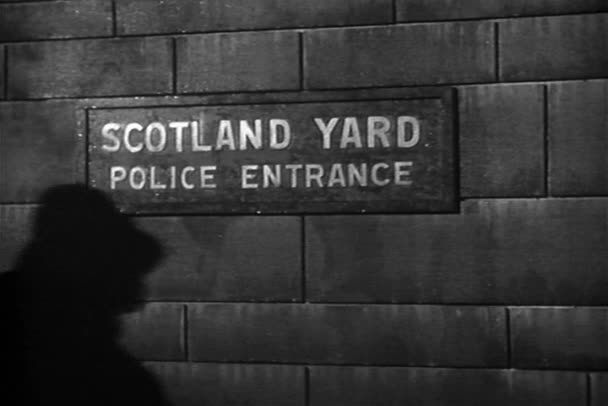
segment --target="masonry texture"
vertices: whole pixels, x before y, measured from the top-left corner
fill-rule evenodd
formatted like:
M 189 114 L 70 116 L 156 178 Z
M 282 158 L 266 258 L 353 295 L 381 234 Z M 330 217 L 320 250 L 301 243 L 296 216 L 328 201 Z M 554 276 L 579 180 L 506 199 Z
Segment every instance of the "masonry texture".
M 135 225 L 154 236 L 163 245 L 164 257 L 147 279 L 147 299 L 139 311 L 123 316 L 122 345 L 157 378 L 175 406 L 192 405 L 526 405 L 600 406 L 608 403 L 608 4 L 605 0 L 309 0 L 122 0 L 0 1 L 0 271 L 10 271 L 28 240 L 41 193 L 55 184 L 87 183 L 83 109 L 162 103 L 246 103 L 250 100 L 282 101 L 284 96 L 322 99 L 334 91 L 356 100 L 379 90 L 387 94 L 418 86 L 455 91 L 459 211 L 454 213 L 422 214 L 233 216 L 226 214 L 182 216 L 171 212 L 134 218 Z

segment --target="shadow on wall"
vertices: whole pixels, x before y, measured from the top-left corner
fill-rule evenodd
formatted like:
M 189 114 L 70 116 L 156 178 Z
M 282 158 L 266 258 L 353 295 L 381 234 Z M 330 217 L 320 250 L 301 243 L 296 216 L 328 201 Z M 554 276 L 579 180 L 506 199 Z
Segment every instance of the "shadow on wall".
M 125 216 L 121 215 L 103 193 L 78 185 L 52 187 L 41 197 L 41 205 L 36 215 L 32 240 L 22 253 L 14 270 L 0 276 L 3 321 L 11 320 L 1 334 L 8 332 L 12 342 L 2 348 L 5 357 L 11 359 L 0 360 L 1 366 L 14 381 L 3 382 L 22 404 L 47 405 L 167 405 L 166 401 L 157 383 L 139 363 L 120 348 L 116 342 L 120 331 L 119 316 L 137 309 L 143 290 L 143 278 L 161 258 L 161 245 L 150 236 L 136 229 Z M 9 393 L 3 393 L 1 403 L 8 399 Z

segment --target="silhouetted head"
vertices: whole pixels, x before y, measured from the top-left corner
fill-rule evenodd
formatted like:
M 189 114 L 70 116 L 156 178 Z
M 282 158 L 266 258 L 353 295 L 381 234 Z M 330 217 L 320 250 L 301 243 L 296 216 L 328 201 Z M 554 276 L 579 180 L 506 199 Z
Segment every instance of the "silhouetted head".
M 19 394 L 19 398 L 27 398 L 26 404 L 56 405 L 164 404 L 163 397 L 154 381 L 135 360 L 121 350 L 117 340 L 120 329 L 120 314 L 134 310 L 141 299 L 143 279 L 161 255 L 159 244 L 151 237 L 135 228 L 129 218 L 119 213 L 111 202 L 102 192 L 75 185 L 53 187 L 43 195 L 34 223 L 32 240 L 24 251 L 14 274 L 19 291 L 15 312 L 21 320 L 7 330 L 16 337 L 11 348 L 20 349 L 12 373 L 20 366 L 23 389 Z
M 145 275 L 161 257 L 161 247 L 152 237 L 135 228 L 128 217 L 122 215 L 102 192 L 79 185 L 65 185 L 49 189 L 41 198 L 41 205 L 36 215 L 32 242 L 24 254 L 22 266 L 27 282 L 32 288 L 33 299 L 73 311 L 76 306 L 85 314 L 98 316 L 102 314 L 109 316 L 132 310 L 140 297 Z

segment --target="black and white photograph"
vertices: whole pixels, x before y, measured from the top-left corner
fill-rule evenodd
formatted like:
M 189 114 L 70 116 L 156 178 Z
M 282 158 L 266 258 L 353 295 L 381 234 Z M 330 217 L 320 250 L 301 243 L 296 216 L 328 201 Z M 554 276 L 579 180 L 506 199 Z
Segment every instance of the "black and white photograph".
M 0 370 L 0 406 L 608 406 L 608 0 L 0 0 Z

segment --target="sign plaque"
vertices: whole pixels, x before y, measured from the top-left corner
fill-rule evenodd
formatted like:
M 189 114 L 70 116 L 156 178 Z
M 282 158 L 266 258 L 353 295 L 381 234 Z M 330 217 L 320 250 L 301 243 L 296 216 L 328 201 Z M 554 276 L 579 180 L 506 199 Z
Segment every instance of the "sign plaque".
M 100 109 L 88 111 L 89 184 L 109 193 L 123 211 L 134 213 L 306 213 L 421 212 L 453 211 L 456 207 L 455 188 L 453 124 L 451 106 L 445 97 L 395 100 L 298 102 L 277 104 L 219 105 Z

